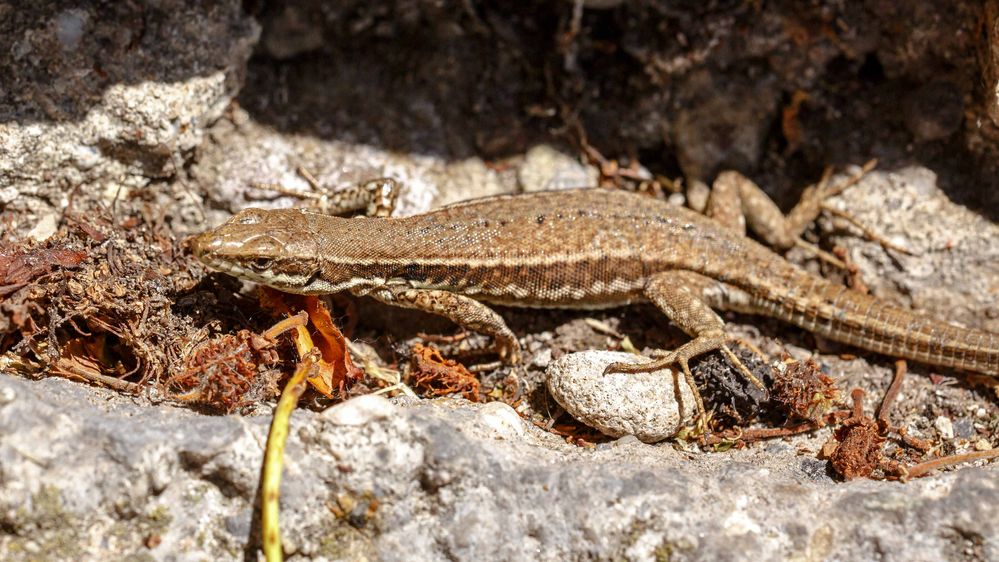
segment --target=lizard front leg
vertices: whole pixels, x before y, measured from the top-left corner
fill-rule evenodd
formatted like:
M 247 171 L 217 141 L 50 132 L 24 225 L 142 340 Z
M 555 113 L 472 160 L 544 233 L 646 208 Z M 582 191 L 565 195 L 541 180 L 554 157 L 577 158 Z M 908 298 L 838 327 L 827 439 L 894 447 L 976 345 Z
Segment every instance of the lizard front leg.
M 650 372 L 674 365 L 679 365 L 688 384 L 694 395 L 699 415 L 705 412 L 702 399 L 693 380 L 688 363 L 690 359 L 710 351 L 721 350 L 726 356 L 749 380 L 762 389 L 763 385 L 728 348 L 727 343 L 731 338 L 725 333 L 724 321 L 713 311 L 706 298 L 720 306 L 727 297 L 725 288 L 715 280 L 692 271 L 682 270 L 661 272 L 651 277 L 644 288 L 644 295 L 675 324 L 694 339 L 672 351 L 659 351 L 654 353 L 655 359 L 649 362 L 636 364 L 614 363 L 606 369 L 610 372 Z
M 395 286 L 389 285 L 361 293 L 387 304 L 400 307 L 414 309 L 445 317 L 467 330 L 481 333 L 493 337 L 495 349 L 501 360 L 508 365 L 520 362 L 520 344 L 501 316 L 484 304 L 471 298 L 452 292 L 444 290 L 418 289 L 405 286 Z

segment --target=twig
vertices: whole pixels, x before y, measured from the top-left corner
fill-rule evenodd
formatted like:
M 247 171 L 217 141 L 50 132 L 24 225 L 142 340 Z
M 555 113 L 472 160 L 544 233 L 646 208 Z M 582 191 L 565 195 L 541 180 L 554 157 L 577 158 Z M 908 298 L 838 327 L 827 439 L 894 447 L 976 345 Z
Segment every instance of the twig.
M 895 362 L 896 369 L 893 379 L 880 404 L 876 413 L 877 420 L 887 426 L 889 412 L 892 405 L 901 389 L 902 382 L 907 372 L 907 364 L 904 359 L 900 359 Z
M 905 473 L 902 480 L 920 477 L 933 470 L 975 460 L 990 459 L 999 457 L 999 448 L 985 451 L 979 451 L 962 454 L 952 455 L 935 459 L 918 464 L 908 469 Z
M 261 479 L 261 520 L 263 549 L 267 562 L 281 562 L 283 558 L 279 522 L 279 498 L 285 446 L 289 431 L 290 416 L 306 387 L 305 380 L 318 359 L 319 349 L 314 347 L 311 352 L 304 356 L 283 391 L 276 408 L 268 436 Z

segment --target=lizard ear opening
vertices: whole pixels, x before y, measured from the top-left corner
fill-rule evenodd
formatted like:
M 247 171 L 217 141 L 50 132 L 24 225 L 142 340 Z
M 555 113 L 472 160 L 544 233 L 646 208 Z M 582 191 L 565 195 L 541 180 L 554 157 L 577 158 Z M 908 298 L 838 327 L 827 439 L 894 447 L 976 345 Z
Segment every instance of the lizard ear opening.
M 302 288 L 304 293 L 309 294 L 327 294 L 332 292 L 330 289 L 331 285 L 329 282 L 322 278 L 322 272 L 320 268 L 316 268 L 308 277 Z

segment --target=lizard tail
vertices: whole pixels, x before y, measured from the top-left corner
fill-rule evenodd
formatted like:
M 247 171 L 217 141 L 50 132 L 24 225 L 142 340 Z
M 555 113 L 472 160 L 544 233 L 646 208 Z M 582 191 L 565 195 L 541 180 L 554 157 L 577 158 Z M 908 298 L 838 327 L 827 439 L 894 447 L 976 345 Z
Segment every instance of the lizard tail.
M 797 285 L 803 289 L 790 298 L 786 295 L 781 299 L 758 297 L 757 305 L 769 311 L 772 316 L 833 340 L 886 355 L 900 357 L 931 365 L 961 369 L 999 377 L 999 334 L 961 327 L 891 305 L 883 301 L 810 275 L 805 274 Z

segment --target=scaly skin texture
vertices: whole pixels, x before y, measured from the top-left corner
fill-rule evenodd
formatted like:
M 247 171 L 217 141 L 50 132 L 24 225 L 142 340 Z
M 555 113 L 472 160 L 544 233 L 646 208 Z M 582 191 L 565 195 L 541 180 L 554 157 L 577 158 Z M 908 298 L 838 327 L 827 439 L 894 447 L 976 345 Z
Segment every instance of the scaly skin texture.
M 196 256 L 210 267 L 289 292 L 316 294 L 344 291 L 447 316 L 465 327 L 495 336 L 502 357 L 516 361 L 518 345 L 502 319 L 482 302 L 527 307 L 601 308 L 649 299 L 695 340 L 664 357 L 685 367 L 687 358 L 724 346 L 723 323 L 711 309 L 726 309 L 778 318 L 824 337 L 879 353 L 929 364 L 999 376 L 999 334 L 960 327 L 908 311 L 802 271 L 761 245 L 694 212 L 652 198 L 619 191 L 591 189 L 492 197 L 465 202 L 420 215 L 402 218 L 341 218 L 300 210 L 245 210 L 223 225 L 198 237 L 191 246 Z

